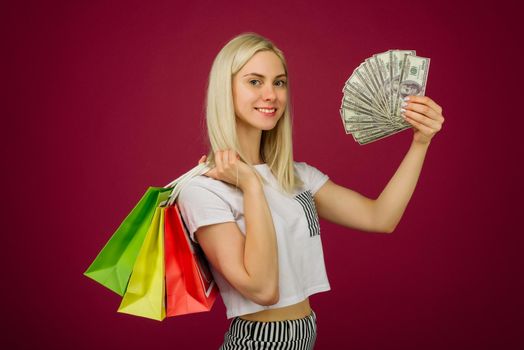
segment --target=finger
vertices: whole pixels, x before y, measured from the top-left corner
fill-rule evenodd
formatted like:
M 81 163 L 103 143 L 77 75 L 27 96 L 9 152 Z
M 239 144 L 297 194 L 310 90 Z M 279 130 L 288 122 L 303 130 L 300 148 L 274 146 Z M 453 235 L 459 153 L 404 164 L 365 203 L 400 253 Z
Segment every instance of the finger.
M 414 127 L 422 132 L 426 135 L 430 135 L 434 133 L 435 131 L 427 126 L 409 117 L 407 117 L 404 119 Z
M 405 120 L 409 119 L 413 120 L 417 122 L 417 124 L 423 125 L 428 128 L 432 130 L 440 130 L 440 123 L 427 117 L 424 115 L 410 110 L 406 110 L 403 114 L 407 117 L 409 117 Z
M 442 108 L 430 98 L 427 96 L 420 96 L 410 95 L 409 98 L 409 102 L 413 102 L 418 103 L 425 104 L 432 108 L 433 109 L 439 114 L 443 113 L 442 112 Z
M 407 103 L 407 105 L 401 108 L 403 108 L 407 110 L 412 110 L 419 113 L 424 115 L 434 120 L 439 120 L 439 118 L 440 114 L 436 111 L 430 107 L 424 104 L 414 103 Z

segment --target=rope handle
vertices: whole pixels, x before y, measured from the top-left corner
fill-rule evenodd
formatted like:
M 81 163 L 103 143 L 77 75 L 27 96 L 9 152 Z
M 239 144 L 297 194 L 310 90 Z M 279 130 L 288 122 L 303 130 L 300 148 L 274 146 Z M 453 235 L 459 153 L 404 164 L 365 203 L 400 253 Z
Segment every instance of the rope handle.
M 210 170 L 208 162 L 204 162 L 199 164 L 168 184 L 163 187 L 166 188 L 173 188 L 173 189 L 168 199 L 159 204 L 161 206 L 165 206 L 163 205 L 172 206 L 181 191 L 188 181 L 197 176 L 204 174 Z

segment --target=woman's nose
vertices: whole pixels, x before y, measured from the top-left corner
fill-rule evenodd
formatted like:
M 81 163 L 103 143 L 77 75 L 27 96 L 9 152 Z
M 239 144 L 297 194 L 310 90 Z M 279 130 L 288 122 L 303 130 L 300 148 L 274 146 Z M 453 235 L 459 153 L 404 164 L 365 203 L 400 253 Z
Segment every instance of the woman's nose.
M 274 91 L 274 86 L 270 85 L 272 86 L 268 86 L 263 89 L 263 99 L 266 100 L 274 100 L 276 96 L 275 89 Z

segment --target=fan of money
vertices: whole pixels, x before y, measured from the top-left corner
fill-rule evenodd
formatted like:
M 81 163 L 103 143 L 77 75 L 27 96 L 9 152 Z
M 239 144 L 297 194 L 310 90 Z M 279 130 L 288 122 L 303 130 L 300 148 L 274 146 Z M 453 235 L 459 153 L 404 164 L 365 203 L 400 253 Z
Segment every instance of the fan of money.
M 340 112 L 346 133 L 351 135 L 361 146 L 413 127 L 401 117 L 400 110 L 403 98 L 409 95 L 424 95 L 427 81 L 430 59 L 417 56 L 415 50 L 390 50 L 382 53 L 376 54 L 362 62 L 353 72 L 344 85 L 342 102 Z

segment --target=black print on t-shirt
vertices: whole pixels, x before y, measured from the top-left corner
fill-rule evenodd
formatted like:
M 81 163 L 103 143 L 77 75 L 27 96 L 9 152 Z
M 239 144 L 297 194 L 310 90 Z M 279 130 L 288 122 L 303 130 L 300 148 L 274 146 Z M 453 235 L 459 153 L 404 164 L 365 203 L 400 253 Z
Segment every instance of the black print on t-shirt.
M 320 229 L 318 217 L 312 194 L 309 189 L 299 194 L 294 197 L 301 205 L 305 213 L 307 219 L 310 237 L 317 236 L 315 235 L 320 235 Z

